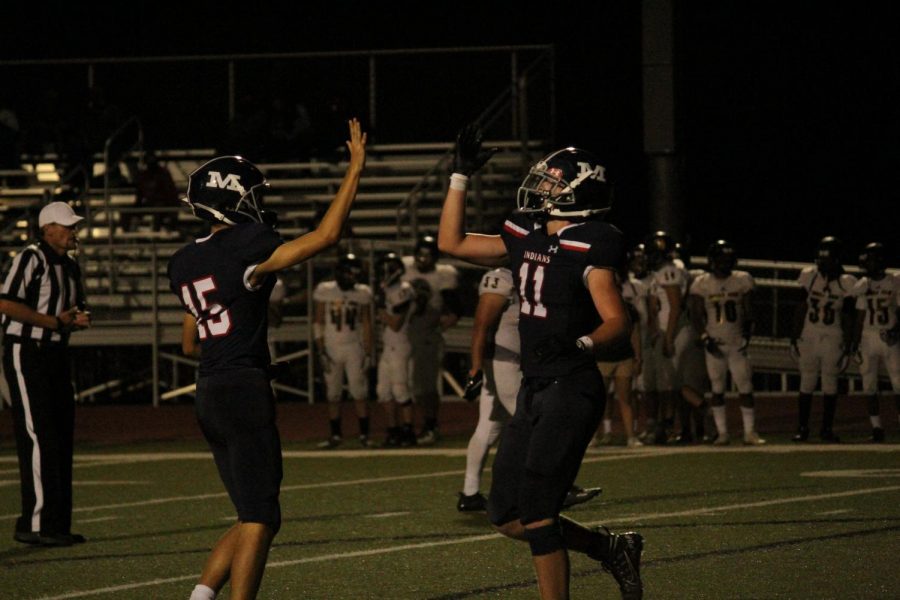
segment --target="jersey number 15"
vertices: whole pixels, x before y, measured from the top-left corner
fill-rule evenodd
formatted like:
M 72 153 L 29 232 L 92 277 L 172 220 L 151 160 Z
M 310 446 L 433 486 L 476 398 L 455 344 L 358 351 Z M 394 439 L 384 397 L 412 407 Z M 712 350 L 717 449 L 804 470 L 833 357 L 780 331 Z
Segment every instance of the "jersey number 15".
M 229 311 L 218 304 L 209 306 L 206 296 L 217 289 L 213 276 L 208 276 L 192 282 L 190 286 L 186 283 L 181 286 L 182 299 L 185 305 L 197 320 L 199 336 L 201 340 L 205 339 L 209 336 L 218 337 L 227 335 L 231 328 L 231 323 Z M 199 302 L 199 310 L 195 301 L 195 297 Z

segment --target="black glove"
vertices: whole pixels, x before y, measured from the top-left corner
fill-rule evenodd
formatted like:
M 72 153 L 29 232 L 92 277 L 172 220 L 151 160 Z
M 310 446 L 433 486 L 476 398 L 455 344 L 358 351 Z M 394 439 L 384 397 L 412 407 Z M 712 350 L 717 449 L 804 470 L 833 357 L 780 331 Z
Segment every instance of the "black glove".
M 480 368 L 476 373 L 467 379 L 463 395 L 466 400 L 470 402 L 479 397 L 483 384 L 483 372 Z
M 542 338 L 538 341 L 534 350 L 535 359 L 542 364 L 547 364 L 552 362 L 559 358 L 571 355 L 577 354 L 579 350 L 574 340 L 571 340 L 561 335 L 555 335 Z
M 722 352 L 716 339 L 704 333 L 701 337 L 705 348 L 708 353 L 717 358 L 721 358 L 724 356 Z
M 481 149 L 483 134 L 476 123 L 470 123 L 462 128 L 458 134 L 457 139 L 453 164 L 453 172 L 470 176 L 481 168 L 500 148 L 493 148 L 486 150 Z

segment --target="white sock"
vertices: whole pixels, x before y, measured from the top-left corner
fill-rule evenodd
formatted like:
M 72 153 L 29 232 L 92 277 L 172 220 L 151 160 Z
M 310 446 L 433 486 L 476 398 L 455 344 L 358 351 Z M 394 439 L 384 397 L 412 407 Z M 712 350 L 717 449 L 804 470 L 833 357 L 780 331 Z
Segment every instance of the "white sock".
M 611 433 L 612 424 L 612 420 L 610 419 L 603 419 L 603 430 L 605 434 L 607 434 Z
M 749 434 L 754 431 L 755 415 L 755 409 L 752 407 L 743 407 L 742 405 L 741 409 L 744 431 L 745 434 Z
M 713 406 L 712 411 L 717 430 L 720 436 L 727 436 L 726 406 Z
M 211 588 L 207 586 L 202 584 L 197 584 L 193 590 L 189 600 L 215 600 L 216 592 Z
M 881 420 L 879 415 L 874 415 L 870 416 L 870 421 L 872 425 L 873 428 L 882 428 Z

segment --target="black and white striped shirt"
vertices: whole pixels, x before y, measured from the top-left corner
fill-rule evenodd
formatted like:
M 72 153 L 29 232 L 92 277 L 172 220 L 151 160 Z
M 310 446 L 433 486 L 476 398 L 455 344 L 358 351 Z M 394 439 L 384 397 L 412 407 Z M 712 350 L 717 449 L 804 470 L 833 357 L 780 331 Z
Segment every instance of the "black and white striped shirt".
M 11 268 L 4 281 L 0 297 L 21 303 L 38 312 L 54 316 L 74 306 L 84 306 L 85 298 L 79 267 L 76 262 L 67 255 L 59 256 L 45 241 L 41 240 L 25 247 L 14 259 Z M 12 341 L 32 340 L 47 343 L 67 343 L 68 333 L 62 333 L 14 320 L 3 314 L 2 321 L 5 339 Z

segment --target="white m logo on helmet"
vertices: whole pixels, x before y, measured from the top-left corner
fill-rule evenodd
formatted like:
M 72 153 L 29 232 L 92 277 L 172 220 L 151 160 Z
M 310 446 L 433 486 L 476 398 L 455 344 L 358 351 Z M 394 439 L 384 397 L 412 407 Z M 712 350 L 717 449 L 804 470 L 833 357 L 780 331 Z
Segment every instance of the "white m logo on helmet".
M 606 182 L 605 173 L 605 168 L 600 165 L 593 167 L 588 162 L 578 162 L 578 164 L 580 171 L 578 178 L 580 180 L 584 179 L 586 175 L 588 178 Z
M 220 172 L 214 171 L 209 171 L 209 179 L 207 183 L 207 187 L 214 188 L 225 189 L 242 193 L 245 191 L 240 182 L 240 175 L 228 174 L 223 178 Z

